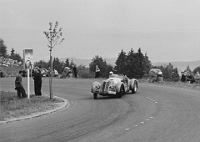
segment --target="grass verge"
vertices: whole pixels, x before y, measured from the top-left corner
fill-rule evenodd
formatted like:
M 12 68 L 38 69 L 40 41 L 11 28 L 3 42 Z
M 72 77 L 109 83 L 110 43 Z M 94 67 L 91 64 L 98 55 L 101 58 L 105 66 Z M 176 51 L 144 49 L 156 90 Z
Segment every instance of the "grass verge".
M 0 108 L 1 117 L 0 115 L 0 121 L 4 121 L 9 119 L 19 117 L 29 115 L 38 112 L 44 112 L 52 109 L 58 106 L 58 102 L 59 103 L 64 101 L 57 99 L 50 99 L 49 97 L 45 96 L 40 96 L 30 95 L 30 99 L 26 98 L 18 98 L 16 92 L 8 92 L 0 91 L 0 101 L 1 99 Z

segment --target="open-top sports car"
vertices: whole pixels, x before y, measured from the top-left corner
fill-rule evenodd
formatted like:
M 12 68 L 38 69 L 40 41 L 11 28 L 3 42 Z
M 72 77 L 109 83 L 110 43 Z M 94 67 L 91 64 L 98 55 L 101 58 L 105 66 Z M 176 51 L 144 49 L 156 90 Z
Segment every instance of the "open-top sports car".
M 129 92 L 130 91 L 132 91 L 132 93 L 136 93 L 138 88 L 138 81 L 135 79 L 130 79 L 126 76 L 122 75 L 112 74 L 114 75 L 110 75 L 108 79 L 104 80 L 103 81 L 102 83 L 96 82 L 98 81 L 93 82 L 91 88 L 91 92 L 93 93 L 94 99 L 98 99 L 97 98 L 98 95 L 107 96 L 114 95 L 118 97 L 119 98 L 121 98 L 122 95 Z

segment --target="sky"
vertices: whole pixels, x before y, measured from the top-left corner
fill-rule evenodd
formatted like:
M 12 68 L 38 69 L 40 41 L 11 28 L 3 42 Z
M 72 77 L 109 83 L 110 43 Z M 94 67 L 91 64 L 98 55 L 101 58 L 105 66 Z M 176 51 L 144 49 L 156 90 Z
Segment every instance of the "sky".
M 12 48 L 22 56 L 24 49 L 33 49 L 33 61 L 45 60 L 45 61 L 49 60 L 50 53 L 47 40 L 43 32 L 49 30 L 49 22 L 54 23 L 58 21 L 58 27 L 63 28 L 63 36 L 65 39 L 62 43 L 54 47 L 52 51 L 52 56 L 58 58 L 68 58 L 72 57 L 80 59 L 91 59 L 98 55 L 103 58 L 117 58 L 122 49 L 124 52 L 128 53 L 132 48 L 136 53 L 140 47 L 144 55 L 146 52 L 151 62 L 193 61 L 200 60 L 200 0 L 0 0 L 0 38 L 3 39 L 9 54 Z

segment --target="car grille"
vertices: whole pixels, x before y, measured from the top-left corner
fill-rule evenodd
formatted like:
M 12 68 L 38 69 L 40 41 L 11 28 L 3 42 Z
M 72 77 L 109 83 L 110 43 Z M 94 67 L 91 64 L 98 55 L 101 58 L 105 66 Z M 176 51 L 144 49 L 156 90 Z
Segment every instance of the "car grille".
M 103 82 L 103 84 L 102 88 L 103 92 L 107 92 L 110 85 L 110 82 Z

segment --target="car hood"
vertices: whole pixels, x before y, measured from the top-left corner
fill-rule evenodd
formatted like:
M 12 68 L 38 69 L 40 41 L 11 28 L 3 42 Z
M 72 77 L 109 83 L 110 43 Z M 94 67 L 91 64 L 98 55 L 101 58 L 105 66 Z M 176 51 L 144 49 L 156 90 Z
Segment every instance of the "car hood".
M 113 84 L 118 84 L 116 83 L 121 82 L 121 79 L 117 78 L 108 78 L 108 79 L 104 81 L 106 82 L 111 82 Z

